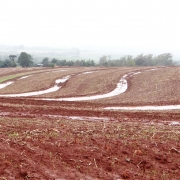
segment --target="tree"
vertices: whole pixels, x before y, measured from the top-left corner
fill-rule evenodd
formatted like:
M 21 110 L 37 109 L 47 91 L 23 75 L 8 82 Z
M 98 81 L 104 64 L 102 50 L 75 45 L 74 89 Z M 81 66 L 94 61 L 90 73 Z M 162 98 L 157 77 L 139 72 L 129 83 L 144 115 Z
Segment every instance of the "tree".
M 49 58 L 47 57 L 43 59 L 42 63 L 44 67 L 49 67 Z
M 14 55 L 11 55 L 9 56 L 10 60 L 12 60 L 14 62 L 16 57 L 18 56 Z
M 54 57 L 54 60 L 53 58 L 51 62 L 54 64 L 58 63 L 57 62 L 57 61 Z
M 100 58 L 99 63 L 100 66 L 107 66 L 108 64 L 107 60 L 107 56 L 104 55 L 104 56 Z
M 126 56 L 120 58 L 120 63 L 119 61 L 120 66 L 127 66 Z
M 135 66 L 135 63 L 132 56 L 131 55 L 127 55 L 129 56 L 126 56 L 126 66 Z
M 165 54 L 158 55 L 156 58 L 156 65 L 159 65 L 170 66 L 174 65 L 174 63 L 172 59 L 173 55 L 170 53 L 163 53 Z
M 21 52 L 21 53 L 18 59 L 18 63 L 23 67 L 29 67 L 33 66 L 33 60 L 32 62 L 33 59 L 31 55 L 26 53 L 27 52 Z
M 138 55 L 135 59 L 135 62 L 137 66 L 144 66 L 145 63 L 145 59 L 143 54 Z
M 8 59 L 7 59 L 3 61 L 0 61 L 0 68 L 12 67 L 16 67 L 16 63 Z
M 13 61 L 6 59 L 4 62 L 4 67 L 16 67 L 16 63 Z

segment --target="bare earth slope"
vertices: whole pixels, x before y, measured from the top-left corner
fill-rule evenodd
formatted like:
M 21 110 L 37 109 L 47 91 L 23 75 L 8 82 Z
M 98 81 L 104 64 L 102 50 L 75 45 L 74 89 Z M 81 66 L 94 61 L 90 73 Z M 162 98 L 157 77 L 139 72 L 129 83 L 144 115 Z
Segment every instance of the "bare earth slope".
M 180 115 L 179 110 L 167 111 L 122 111 L 104 110 L 103 108 L 109 105 L 141 105 L 154 104 L 158 105 L 165 104 L 180 104 L 179 99 L 179 92 L 177 91 L 179 79 L 179 67 L 158 68 L 150 71 L 151 67 L 146 68 L 142 67 L 140 68 L 87 68 L 79 68 L 73 69 L 67 68 L 67 71 L 59 71 L 61 69 L 43 69 L 46 71 L 58 70 L 58 76 L 55 72 L 49 73 L 47 83 L 42 83 L 40 88 L 34 85 L 30 88 L 35 91 L 40 89 L 49 88 L 53 84 L 55 79 L 70 73 L 74 75 L 62 87 L 58 92 L 39 96 L 42 97 L 63 97 L 89 95 L 106 93 L 113 90 L 121 77 L 125 74 L 131 72 L 142 72 L 127 78 L 128 84 L 128 88 L 126 92 L 120 95 L 113 97 L 99 100 L 78 102 L 50 101 L 36 100 L 32 97 L 20 98 L 0 98 L 0 179 L 99 179 L 116 180 L 120 179 L 145 180 L 159 179 L 168 180 L 178 180 L 180 176 L 180 128 L 179 124 Z M 6 88 L 12 93 L 13 87 L 15 92 L 23 92 L 25 88 L 18 85 L 16 77 L 14 86 L 10 86 L 0 90 L 0 94 L 6 94 Z M 37 77 L 46 79 L 41 72 L 32 72 L 37 73 Z M 28 84 L 30 77 L 20 82 Z M 7 76 L 15 74 L 9 72 L 6 70 Z M 93 71 L 93 73 L 81 73 Z M 14 87 L 18 86 L 18 90 Z

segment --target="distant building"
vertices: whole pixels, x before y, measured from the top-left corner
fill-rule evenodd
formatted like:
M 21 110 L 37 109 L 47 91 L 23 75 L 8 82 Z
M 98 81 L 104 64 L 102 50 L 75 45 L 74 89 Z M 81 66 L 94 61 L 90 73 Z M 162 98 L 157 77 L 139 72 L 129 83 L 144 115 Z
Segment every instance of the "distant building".
M 43 64 L 41 63 L 34 65 L 37 67 L 43 67 Z

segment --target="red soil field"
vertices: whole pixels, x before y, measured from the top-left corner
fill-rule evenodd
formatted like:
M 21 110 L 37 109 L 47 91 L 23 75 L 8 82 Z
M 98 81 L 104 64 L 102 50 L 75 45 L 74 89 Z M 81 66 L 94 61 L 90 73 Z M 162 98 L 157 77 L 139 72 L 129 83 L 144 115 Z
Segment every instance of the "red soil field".
M 143 105 L 154 104 L 158 105 L 163 104 L 179 103 L 178 93 L 175 94 L 177 98 L 174 100 L 174 96 L 159 100 L 150 95 L 149 98 L 144 98 L 141 103 L 139 98 L 136 102 L 134 96 L 139 97 L 138 93 L 139 89 L 132 91 L 139 79 L 133 78 L 128 78 L 129 87 L 126 93 L 119 96 L 100 100 L 77 102 L 63 102 L 36 100 L 33 98 L 0 98 L 0 179 L 52 179 L 56 180 L 83 179 L 92 180 L 96 179 L 119 180 L 125 179 L 136 180 L 162 180 L 178 180 L 180 176 L 180 126 L 171 124 L 174 121 L 179 122 L 180 116 L 179 110 L 167 111 L 125 111 L 103 110 L 104 107 L 115 105 Z M 154 74 L 145 73 L 144 76 L 139 76 L 140 84 L 144 81 L 144 77 L 149 78 L 153 75 L 155 78 L 167 70 L 163 69 Z M 171 75 L 179 69 L 175 67 L 170 68 L 168 78 L 171 79 Z M 160 89 L 165 84 L 160 84 L 157 79 L 157 84 Z M 141 90 L 146 89 L 146 84 L 142 84 Z M 173 76 L 174 80 L 178 81 L 180 78 Z M 137 72 L 138 68 L 133 69 L 129 69 Z M 108 86 L 110 92 L 113 88 Z M 170 89 L 164 91 L 169 93 Z M 158 95 L 160 92 L 153 92 Z M 167 79 L 161 81 L 167 82 Z

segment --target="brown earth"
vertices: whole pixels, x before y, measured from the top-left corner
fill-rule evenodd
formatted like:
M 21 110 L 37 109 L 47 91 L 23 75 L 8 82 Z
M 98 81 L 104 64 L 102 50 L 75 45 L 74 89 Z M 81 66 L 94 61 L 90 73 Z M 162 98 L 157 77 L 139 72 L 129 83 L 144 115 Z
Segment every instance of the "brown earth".
M 96 179 L 119 180 L 123 179 L 140 180 L 160 180 L 178 180 L 180 176 L 180 126 L 171 125 L 170 123 L 174 121 L 179 122 L 180 116 L 179 110 L 169 111 L 134 111 L 130 112 L 126 111 L 111 111 L 103 110 L 103 108 L 109 105 L 125 105 L 136 104 L 133 97 L 138 95 L 137 91 L 131 92 L 132 88 L 136 87 L 137 77 L 142 78 L 140 82 L 144 82 L 145 77 L 149 79 L 152 75 L 147 71 L 143 77 L 138 75 L 128 81 L 131 85 L 126 93 L 123 94 L 123 102 L 120 102 L 120 96 L 115 98 L 108 98 L 108 100 L 102 100 L 79 102 L 61 102 L 36 100 L 29 98 L 0 98 L 0 179 L 59 179 L 86 179 L 92 180 Z M 159 101 L 156 96 L 156 101 L 152 100 L 152 104 L 165 104 L 165 101 Z M 140 99 L 137 104 L 149 104 L 149 100 L 140 102 Z M 140 83 L 141 89 L 146 89 L 146 84 Z M 178 101 L 173 101 L 173 96 L 170 101 L 175 104 Z M 159 87 L 164 86 L 157 80 Z M 155 74 L 155 77 L 160 75 L 160 72 Z M 161 80 L 167 83 L 167 78 Z M 171 68 L 170 74 L 174 72 Z M 177 81 L 178 77 L 174 77 Z M 168 78 L 173 77 L 169 75 Z

